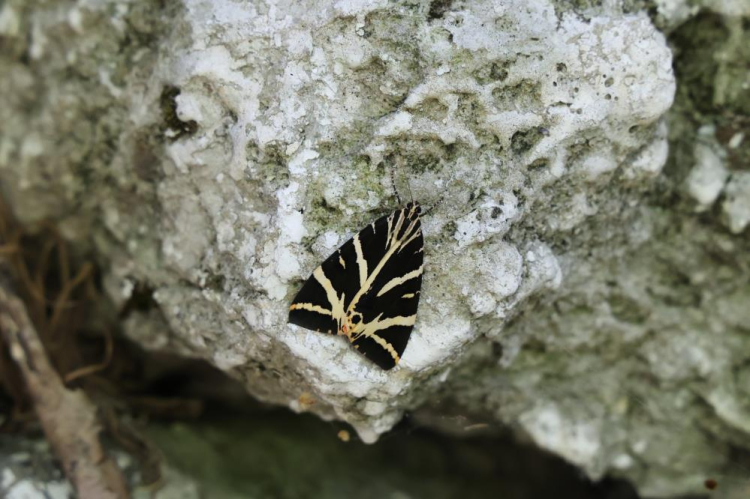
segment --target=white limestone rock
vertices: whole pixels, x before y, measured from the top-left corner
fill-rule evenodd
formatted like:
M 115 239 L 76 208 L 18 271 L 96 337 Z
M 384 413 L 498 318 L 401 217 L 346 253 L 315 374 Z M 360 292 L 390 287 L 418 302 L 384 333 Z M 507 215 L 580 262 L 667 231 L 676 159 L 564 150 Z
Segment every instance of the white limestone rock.
M 725 188 L 725 199 L 722 203 L 722 210 L 725 216 L 727 225 L 732 233 L 739 234 L 750 224 L 750 172 L 737 172 L 732 175 Z
M 708 465 L 717 466 L 731 436 L 722 426 L 710 440 L 698 429 L 708 399 L 721 423 L 743 432 L 741 405 L 730 403 L 732 390 L 705 392 L 742 364 L 741 306 L 735 304 L 741 273 L 723 263 L 743 254 L 741 240 L 709 231 L 666 204 L 652 210 L 645 195 L 663 179 L 668 156 L 666 114 L 676 94 L 671 51 L 645 12 L 625 12 L 619 1 L 576 13 L 567 1 L 515 0 L 456 2 L 433 14 L 429 2 L 392 2 L 360 0 L 283 2 L 207 0 L 138 4 L 7 0 L 0 13 L 4 49 L 0 77 L 0 120 L 15 124 L 0 135 L 0 176 L 3 192 L 25 223 L 52 217 L 81 250 L 94 250 L 103 265 L 105 290 L 118 308 L 146 293 L 155 306 L 124 318 L 127 334 L 145 346 L 203 358 L 243 381 L 255 398 L 350 422 L 365 441 L 374 441 L 408 411 L 429 402 L 437 390 L 522 431 L 542 445 L 576 463 L 593 478 L 617 469 L 650 493 L 696 492 Z M 399 367 L 385 373 L 355 352 L 343 338 L 322 335 L 286 324 L 289 302 L 311 271 L 340 244 L 367 223 L 396 208 L 388 174 L 393 166 L 404 198 L 411 192 L 423 205 L 444 202 L 424 220 L 426 269 L 417 324 Z M 682 186 L 703 210 L 720 203 L 733 233 L 748 225 L 745 177 L 734 170 L 722 192 L 724 170 L 713 149 L 696 149 L 694 172 Z M 656 1 L 661 12 L 689 18 L 685 2 Z M 711 2 L 711 9 L 729 12 L 732 3 Z M 643 414 L 635 411 L 636 399 L 648 401 Z
M 699 0 L 695 1 L 685 0 L 655 0 L 657 11 L 663 19 L 666 28 L 672 29 L 689 19 L 699 14 L 703 9 L 723 16 L 740 18 L 743 16 L 750 16 L 750 3 L 745 0 Z
M 722 149 L 715 141 L 707 138 L 695 144 L 694 153 L 695 163 L 686 180 L 686 186 L 688 193 L 696 202 L 696 211 L 705 211 L 712 206 L 723 190 L 729 174 Z M 702 135 L 708 134 L 712 137 L 715 131 L 712 127 Z
M 369 441 L 396 421 L 399 413 L 428 392 L 412 378 L 416 372 L 423 378 L 458 359 L 464 346 L 478 337 L 471 318 L 495 312 L 497 332 L 507 312 L 496 307 L 523 285 L 518 248 L 498 241 L 526 215 L 543 190 L 565 179 L 605 183 L 620 163 L 645 144 L 628 130 L 654 124 L 671 104 L 675 84 L 664 39 L 643 15 L 605 15 L 586 22 L 573 15 L 559 16 L 550 2 L 472 3 L 429 22 L 423 8 L 385 8 L 377 2 L 345 2 L 331 9 L 312 2 L 300 9 L 260 11 L 256 6 L 219 2 L 187 1 L 182 19 L 186 30 L 176 30 L 172 40 L 190 47 L 162 56 L 140 98 L 153 99 L 167 81 L 182 89 L 176 101 L 178 118 L 197 121 L 198 133 L 168 145 L 166 170 L 157 190 L 161 214 L 162 265 L 197 289 L 155 282 L 155 297 L 170 324 L 190 350 L 227 369 L 261 364 L 280 373 L 279 387 L 264 395 L 255 376 L 247 376 L 248 388 L 263 398 L 286 404 L 304 387 L 322 399 L 314 410 L 351 421 Z M 376 216 L 394 207 L 383 165 L 389 166 L 394 155 L 416 196 L 426 203 L 437 200 L 432 184 L 445 192 L 445 205 L 427 222 L 427 270 L 419 321 L 399 369 L 386 373 L 364 360 L 341 338 L 327 337 L 285 324 L 288 302 L 302 280 L 341 241 Z M 338 242 L 308 249 L 304 237 L 329 234 Z M 584 207 L 571 209 L 568 230 L 592 214 Z M 223 278 L 221 290 L 202 290 L 205 274 Z M 666 158 L 663 152 L 640 163 L 657 172 Z M 455 149 L 455 167 L 443 155 L 447 146 Z M 356 402 L 362 398 L 375 404 L 365 413 Z M 484 192 L 467 204 L 467 195 L 478 187 Z M 321 196 L 334 212 L 318 209 Z M 594 145 L 580 147 L 581 135 Z M 154 118 L 144 113 L 140 127 Z M 456 228 L 452 234 L 444 233 L 452 221 Z M 414 168 L 431 168 L 420 175 Z

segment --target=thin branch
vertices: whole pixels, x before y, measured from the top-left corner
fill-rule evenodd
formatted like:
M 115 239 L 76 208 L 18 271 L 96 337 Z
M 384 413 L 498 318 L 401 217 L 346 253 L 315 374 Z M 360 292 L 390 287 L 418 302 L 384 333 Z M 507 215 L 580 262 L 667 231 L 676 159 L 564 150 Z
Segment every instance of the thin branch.
M 55 334 L 58 323 L 62 316 L 63 311 L 69 306 L 68 298 L 72 293 L 76 287 L 83 283 L 89 276 L 93 269 L 92 265 L 87 262 L 81 268 L 75 277 L 71 281 L 69 278 L 69 271 L 61 271 L 61 275 L 69 279 L 64 281 L 63 287 L 56 299 L 53 308 L 52 315 L 50 319 L 48 328 L 51 335 Z
M 101 363 L 82 367 L 66 374 L 64 378 L 65 383 L 68 384 L 74 380 L 79 378 L 100 372 L 108 367 L 112 359 L 114 348 L 114 341 L 109 331 L 105 328 L 104 332 L 105 342 L 105 349 L 104 358 Z
M 46 437 L 62 463 L 65 472 L 81 499 L 125 499 L 129 496 L 123 476 L 114 461 L 107 456 L 98 439 L 101 427 L 96 415 L 96 407 L 81 390 L 67 390 L 60 377 L 51 365 L 40 339 L 21 300 L 8 290 L 4 282 L 0 282 L 0 331 L 13 359 L 21 371 Z

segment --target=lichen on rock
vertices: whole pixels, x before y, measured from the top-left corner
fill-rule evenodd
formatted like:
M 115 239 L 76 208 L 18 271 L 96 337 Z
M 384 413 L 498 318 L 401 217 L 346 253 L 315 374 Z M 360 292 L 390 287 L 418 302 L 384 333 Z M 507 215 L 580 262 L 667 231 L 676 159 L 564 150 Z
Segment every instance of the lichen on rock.
M 0 76 L 0 119 L 8 124 L 0 138 L 0 175 L 4 192 L 25 222 L 54 217 L 67 236 L 100 256 L 108 296 L 121 308 L 145 292 L 149 299 L 124 319 L 129 336 L 146 347 L 201 357 L 241 380 L 256 398 L 352 423 L 363 440 L 373 441 L 397 423 L 404 412 L 428 404 L 438 390 L 475 411 L 488 413 L 598 477 L 611 469 L 635 479 L 645 492 L 672 493 L 697 491 L 696 477 L 726 460 L 700 457 L 716 448 L 693 424 L 703 420 L 701 400 L 727 401 L 726 392 L 712 392 L 704 385 L 722 382 L 742 360 L 742 323 L 728 324 L 747 273 L 746 226 L 750 223 L 747 173 L 737 160 L 747 150 L 740 137 L 732 149 L 717 130 L 686 146 L 699 127 L 671 109 L 680 77 L 703 94 L 679 93 L 681 109 L 746 109 L 738 81 L 742 66 L 722 59 L 710 92 L 703 84 L 711 72 L 682 60 L 673 73 L 673 52 L 652 16 L 682 50 L 701 55 L 705 48 L 686 41 L 701 9 L 688 2 L 580 2 L 541 0 L 394 2 L 359 0 L 284 2 L 187 0 L 148 4 L 62 2 L 58 5 L 8 0 L 0 13 L 3 72 Z M 426 268 L 418 321 L 399 368 L 386 373 L 357 354 L 343 338 L 319 334 L 286 324 L 288 303 L 312 269 L 363 225 L 398 207 L 389 172 L 423 204 L 443 203 L 424 220 Z M 726 21 L 727 38 L 705 34 L 728 54 L 741 54 L 742 22 Z M 734 18 L 748 14 L 735 2 L 711 1 L 709 10 Z M 677 439 L 657 451 L 651 443 Z M 728 437 L 717 429 L 721 450 Z

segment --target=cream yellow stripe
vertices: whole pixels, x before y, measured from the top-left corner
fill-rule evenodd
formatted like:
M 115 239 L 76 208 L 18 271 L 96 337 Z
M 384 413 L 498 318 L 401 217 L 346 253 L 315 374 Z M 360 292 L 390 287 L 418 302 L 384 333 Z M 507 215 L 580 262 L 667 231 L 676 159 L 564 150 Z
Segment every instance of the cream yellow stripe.
M 322 267 L 317 267 L 313 273 L 313 275 L 325 290 L 327 298 L 331 306 L 331 314 L 333 318 L 340 322 L 344 315 L 344 295 L 342 294 L 341 299 L 339 299 L 337 293 L 329 279 L 326 277 Z
M 413 326 L 416 318 L 416 314 L 409 316 L 397 316 L 380 321 L 381 314 L 372 321 L 366 324 L 362 330 L 356 333 L 357 338 L 364 336 L 365 337 L 370 337 L 376 334 L 377 331 L 383 330 L 393 326 Z
M 392 225 L 394 214 L 391 214 L 387 219 L 387 225 L 386 242 L 386 246 L 385 244 L 386 251 L 388 250 L 392 241 L 391 240 L 391 235 Z
M 383 348 L 391 355 L 394 360 L 396 364 L 400 362 L 400 357 L 391 344 L 389 343 L 381 337 L 375 334 L 369 336 L 379 345 Z
M 374 332 L 367 332 L 368 327 L 367 329 L 355 335 L 350 336 L 350 341 L 354 344 L 358 340 L 363 337 L 372 338 L 376 343 L 387 351 L 393 358 L 396 363 L 398 363 L 400 359 L 399 355 L 395 350 L 392 345 L 383 338 Z M 380 316 L 374 321 L 378 321 Z M 408 318 L 401 317 L 401 319 L 406 319 Z
M 404 233 L 404 234 L 399 242 L 399 246 L 398 253 L 405 247 L 413 240 L 421 234 L 421 228 L 418 228 L 419 224 L 419 218 L 411 221 Z
M 309 303 L 295 303 L 290 306 L 290 310 L 304 310 L 319 313 L 323 315 L 331 316 L 332 314 L 331 310 L 326 309 L 317 305 Z
M 365 337 L 372 338 L 376 343 L 387 351 L 393 358 L 396 364 L 400 361 L 400 357 L 391 344 L 375 332 L 386 329 L 393 326 L 414 326 L 416 315 L 406 317 L 399 316 L 380 321 L 381 313 L 374 321 L 367 324 L 364 329 L 355 336 L 349 337 L 352 344 L 360 338 Z
M 421 230 L 418 230 L 402 243 L 399 249 L 399 252 L 404 248 L 413 240 L 418 237 L 421 233 Z M 408 230 L 406 235 L 408 235 L 411 230 L 413 230 L 411 225 Z
M 374 323 L 367 324 L 369 325 L 365 329 L 366 332 L 372 325 L 372 332 L 381 330 L 386 329 L 393 326 L 412 326 L 415 324 L 416 314 L 409 316 L 398 316 L 390 318 L 380 321 L 378 317 Z
M 399 250 L 401 242 L 396 237 L 403 223 L 404 215 L 402 210 L 399 214 L 398 220 L 395 227 L 391 233 L 390 229 L 391 225 L 389 220 L 389 242 L 388 249 L 386 253 L 376 266 L 370 273 L 365 284 L 360 286 L 360 288 L 353 298 L 349 306 L 349 310 L 355 310 L 359 300 L 370 288 L 380 272 L 394 253 Z M 412 224 L 416 224 L 418 219 L 412 222 Z M 406 237 L 407 233 L 403 236 Z
M 403 224 L 405 217 L 403 211 L 398 211 L 398 218 L 391 234 L 390 235 L 392 241 L 390 246 L 394 246 L 398 241 L 398 234 Z
M 354 245 L 357 259 L 357 263 L 359 268 L 360 286 L 364 286 L 367 280 L 368 272 L 366 259 L 364 257 L 361 243 L 359 239 L 358 233 L 354 238 Z
M 421 275 L 423 271 L 423 266 L 420 266 L 419 268 L 400 277 L 393 278 L 382 287 L 376 296 L 381 296 L 389 291 L 395 287 L 400 285 L 411 279 L 415 278 Z

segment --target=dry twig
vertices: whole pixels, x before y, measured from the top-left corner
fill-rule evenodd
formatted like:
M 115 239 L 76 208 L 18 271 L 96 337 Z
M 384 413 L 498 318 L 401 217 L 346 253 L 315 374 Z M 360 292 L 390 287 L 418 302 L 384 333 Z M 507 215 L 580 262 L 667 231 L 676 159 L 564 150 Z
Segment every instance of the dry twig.
M 116 465 L 106 454 L 99 440 L 100 426 L 96 414 L 96 407 L 81 390 L 68 390 L 51 364 L 40 339 L 28 315 L 23 302 L 10 292 L 4 282 L 0 282 L 0 331 L 13 359 L 20 369 L 45 434 L 62 463 L 66 474 L 82 499 L 128 498 L 128 492 L 122 474 Z

